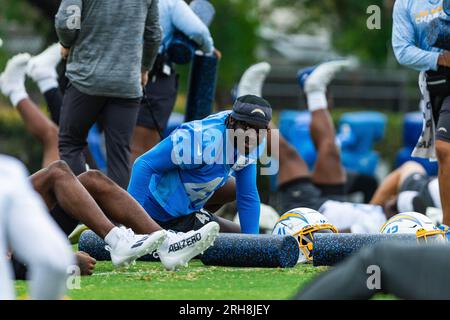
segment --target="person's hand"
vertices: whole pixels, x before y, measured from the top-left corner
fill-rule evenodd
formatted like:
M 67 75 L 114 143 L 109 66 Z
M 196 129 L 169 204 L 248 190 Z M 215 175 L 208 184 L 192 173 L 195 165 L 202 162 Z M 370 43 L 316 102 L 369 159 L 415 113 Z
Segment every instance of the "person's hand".
M 81 275 L 84 276 L 88 275 L 89 276 L 93 274 L 95 267 L 96 263 L 96 259 L 93 258 L 88 254 L 82 251 L 80 251 L 75 254 L 76 256 L 77 262 L 81 272 Z
M 222 59 L 222 54 L 219 50 L 215 49 L 214 48 L 214 53 L 219 61 L 220 60 Z
M 63 60 L 67 60 L 68 57 L 70 53 L 70 48 L 67 48 L 61 47 L 61 56 Z
M 147 85 L 149 78 L 149 71 L 147 70 L 142 70 L 141 73 L 141 83 L 142 87 L 145 87 Z
M 450 51 L 444 51 L 439 57 L 438 61 L 438 65 L 445 67 L 450 67 Z

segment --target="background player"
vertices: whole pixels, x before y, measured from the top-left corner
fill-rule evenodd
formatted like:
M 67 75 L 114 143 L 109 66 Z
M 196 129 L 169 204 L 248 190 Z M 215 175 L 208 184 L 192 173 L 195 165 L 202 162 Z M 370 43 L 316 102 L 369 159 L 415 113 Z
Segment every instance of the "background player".
M 258 149 L 265 141 L 266 130 L 272 115 L 272 109 L 268 102 L 256 96 L 246 95 L 237 99 L 233 107 L 233 111 L 226 111 L 214 114 L 202 120 L 185 123 L 176 129 L 171 135 L 149 151 L 137 159 L 134 165 L 128 191 L 163 228 L 181 231 L 197 229 L 209 221 L 216 221 L 220 224 L 221 232 L 259 233 L 260 200 L 256 184 L 256 164 Z M 241 227 L 227 220 L 217 217 L 205 210 L 217 211 L 223 204 L 237 199 Z M 179 140 L 186 142 L 182 151 L 176 149 Z M 236 136 L 238 141 L 237 145 L 234 143 Z
M 142 103 L 133 137 L 131 149 L 132 153 L 131 160 L 132 164 L 141 155 L 157 144 L 161 140 L 159 130 L 164 130 L 175 105 L 178 89 L 178 75 L 173 65 L 168 56 L 167 51 L 176 30 L 182 33 L 197 44 L 200 50 L 205 54 L 215 54 L 220 58 L 221 54 L 214 47 L 213 40 L 208 28 L 192 10 L 188 4 L 182 0 L 166 0 L 159 3 L 159 17 L 163 32 L 161 46 L 153 68 L 149 76 L 149 81 L 146 87 L 146 93 L 150 104 Z
M 32 299 L 61 299 L 66 290 L 66 282 L 69 267 L 76 263 L 68 240 L 49 216 L 42 200 L 33 189 L 28 180 L 26 170 L 20 162 L 10 157 L 0 156 L 0 300 L 7 299 L 15 299 L 12 269 L 6 258 L 8 250 L 12 249 L 15 256 L 29 266 L 29 277 L 30 283 L 28 296 Z

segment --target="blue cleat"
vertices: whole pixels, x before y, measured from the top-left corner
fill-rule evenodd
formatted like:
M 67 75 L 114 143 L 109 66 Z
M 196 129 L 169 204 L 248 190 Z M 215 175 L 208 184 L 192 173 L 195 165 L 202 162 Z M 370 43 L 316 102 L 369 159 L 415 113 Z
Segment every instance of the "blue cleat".
M 317 68 L 317 64 L 316 66 L 313 66 L 307 67 L 303 69 L 298 70 L 297 77 L 298 84 L 299 84 L 303 91 L 305 84 L 305 83 L 310 74 Z

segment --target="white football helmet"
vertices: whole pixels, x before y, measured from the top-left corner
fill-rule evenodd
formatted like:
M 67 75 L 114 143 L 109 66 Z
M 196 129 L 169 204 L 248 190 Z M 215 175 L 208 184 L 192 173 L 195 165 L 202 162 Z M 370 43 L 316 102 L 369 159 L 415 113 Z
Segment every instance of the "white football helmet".
M 338 233 L 337 228 L 331 224 L 325 216 L 315 210 L 307 208 L 295 208 L 282 215 L 273 228 L 272 234 L 277 235 L 291 235 L 295 237 L 299 243 L 300 253 L 298 263 L 312 262 L 312 254 L 314 237 L 314 233 Z
M 428 217 L 422 214 L 415 212 L 407 212 L 403 213 L 400 213 L 390 218 L 381 228 L 380 232 L 383 234 L 416 234 L 418 242 L 442 243 L 446 242 L 445 234 L 442 230 L 438 229 Z

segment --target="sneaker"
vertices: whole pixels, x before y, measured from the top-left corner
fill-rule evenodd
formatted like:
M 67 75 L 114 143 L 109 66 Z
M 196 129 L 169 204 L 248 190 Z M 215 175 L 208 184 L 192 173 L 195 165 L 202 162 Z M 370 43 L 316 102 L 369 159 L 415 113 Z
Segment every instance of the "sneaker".
M 303 91 L 304 89 L 306 80 L 310 75 L 317 67 L 318 66 L 313 66 L 302 69 L 300 69 L 297 74 L 297 81 Z
M 0 76 L 0 87 L 1 91 L 6 97 L 10 97 L 12 93 L 17 92 L 25 92 L 25 82 L 26 68 L 29 61 L 31 57 L 28 53 L 23 53 L 15 56 L 9 60 L 4 71 Z
M 241 79 L 238 86 L 237 91 L 237 98 L 246 95 L 255 95 L 262 98 L 262 90 L 265 80 L 271 69 L 271 65 L 266 62 L 262 62 L 252 66 L 246 70 Z
M 167 233 L 165 230 L 157 231 L 151 234 L 141 235 L 136 235 L 132 230 L 121 227 L 118 241 L 114 248 L 113 248 L 108 245 L 104 248 L 109 251 L 111 256 L 111 261 L 116 268 L 123 267 L 127 267 L 135 262 L 139 258 L 147 254 L 152 252 L 161 246 L 167 238 Z
M 320 91 L 321 92 L 325 92 L 328 85 L 338 72 L 345 70 L 351 70 L 356 68 L 358 64 L 355 59 L 349 58 L 351 59 L 336 60 L 328 62 L 323 63 L 315 67 L 304 69 L 298 73 L 298 77 L 299 83 L 305 92 L 308 93 Z
M 51 46 L 38 55 L 31 58 L 28 63 L 27 70 L 27 74 L 33 81 L 38 82 L 47 79 L 57 79 L 57 75 L 56 68 L 61 60 L 61 55 L 60 50 L 61 46 L 57 43 L 56 43 Z
M 167 270 L 172 271 L 177 269 L 181 266 L 187 267 L 190 260 L 196 256 L 202 253 L 211 246 L 217 237 L 218 236 L 220 227 L 217 222 L 210 222 L 197 231 L 192 231 L 185 233 L 177 233 L 169 230 L 167 239 L 159 249 L 157 252 L 162 263 Z

